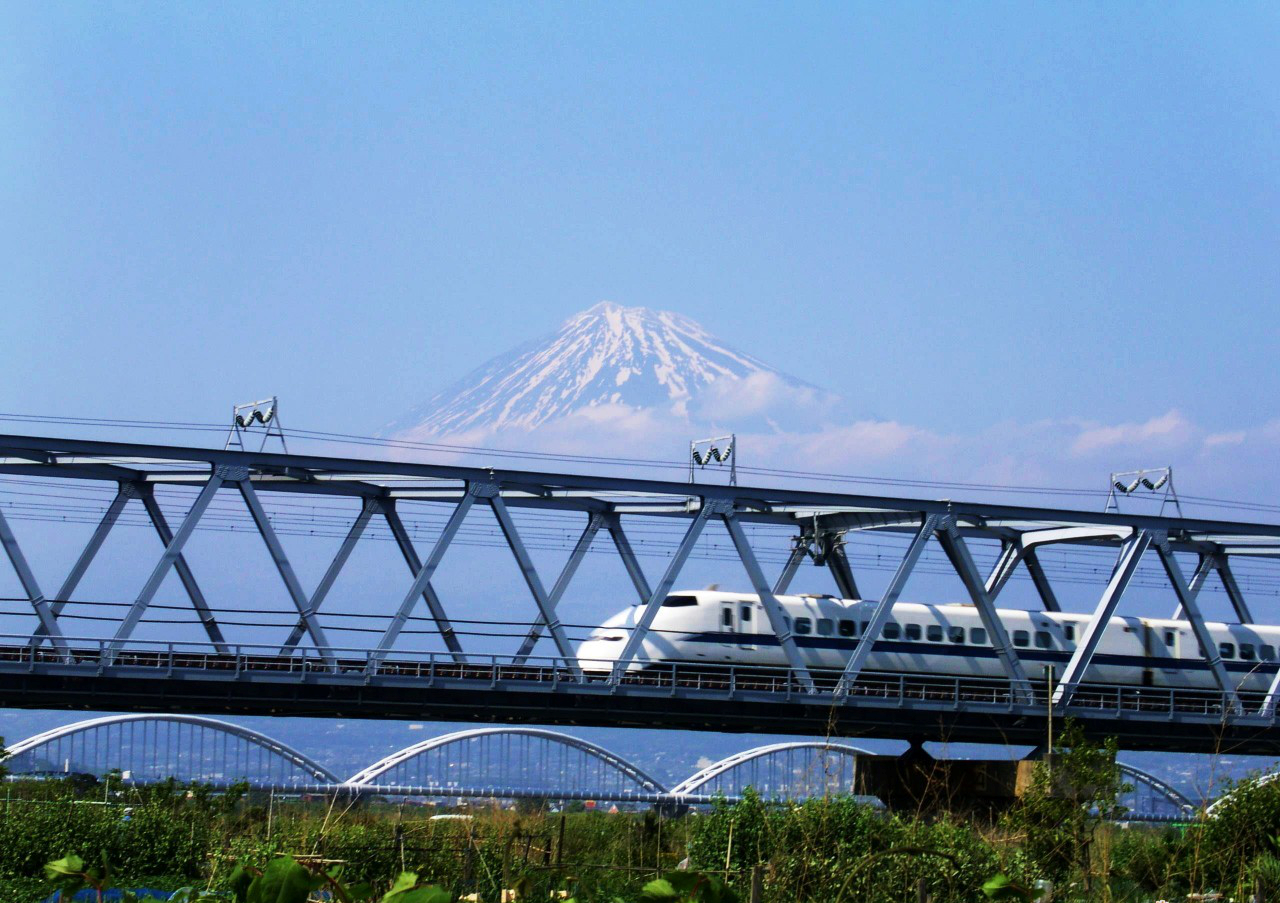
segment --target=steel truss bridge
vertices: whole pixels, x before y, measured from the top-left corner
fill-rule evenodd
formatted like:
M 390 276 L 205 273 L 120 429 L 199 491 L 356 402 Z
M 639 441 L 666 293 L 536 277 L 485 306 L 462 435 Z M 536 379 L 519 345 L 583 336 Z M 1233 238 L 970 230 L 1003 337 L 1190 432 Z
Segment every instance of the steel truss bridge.
M 1238 693 L 1208 631 L 1198 598 L 1215 573 L 1243 625 L 1255 619 L 1231 568 L 1235 562 L 1280 557 L 1280 527 L 1263 524 L 786 489 L 691 484 L 658 480 L 0 434 L 0 475 L 46 485 L 107 487 L 112 493 L 83 550 L 52 596 L 46 594 L 1 510 L 0 540 L 19 580 L 35 633 L 0 636 L 0 705 L 11 707 L 240 713 L 613 726 L 1039 744 L 1049 715 L 1074 718 L 1095 736 L 1115 736 L 1122 748 L 1274 754 L 1280 735 L 1276 709 L 1280 670 L 1265 693 Z M 627 671 L 706 527 L 721 525 L 790 668 L 656 666 L 642 671 Z M 978 612 L 1005 676 L 998 680 L 864 672 L 867 657 L 926 549 L 936 543 Z M 1166 576 L 1170 597 L 1189 621 L 1217 690 L 1200 691 L 1094 685 L 1087 678 L 1104 626 L 1119 607 L 1143 560 L 1155 558 Z M 269 554 L 293 608 L 280 636 L 252 644 L 230 643 L 183 550 L 216 501 L 235 494 Z M 844 597 L 860 596 L 845 544 L 855 537 L 902 534 L 907 548 L 843 672 L 810 672 L 778 600 L 806 559 L 829 568 Z M 489 509 L 528 589 L 531 619 L 517 651 L 500 655 L 469 652 L 432 577 L 475 508 Z M 1045 610 L 1061 608 L 1041 556 L 1048 548 L 1082 548 L 1114 553 L 1109 578 L 1056 686 L 1030 673 L 996 614 L 997 599 L 1019 569 L 1028 573 Z M 556 608 L 588 551 L 607 545 L 629 577 L 640 612 L 616 665 L 604 673 L 583 668 Z M 386 526 L 407 566 L 404 594 L 387 600 L 379 639 L 357 649 L 332 644 L 323 603 L 357 544 L 373 523 Z M 318 584 L 304 589 L 282 544 L 267 505 L 297 498 L 346 501 L 350 508 L 344 540 Z M 78 600 L 76 589 L 126 510 L 135 501 L 164 546 L 138 592 L 115 602 Z M 581 531 L 563 566 L 550 582 L 536 567 L 527 540 L 528 518 L 546 511 L 579 518 Z M 135 638 L 168 574 L 176 572 L 199 625 L 160 643 Z M 636 524 L 675 524 L 680 535 L 656 580 L 646 574 L 629 538 Z M 780 574 L 770 581 L 748 533 L 768 528 L 790 536 Z M 396 648 L 410 620 L 426 618 L 438 634 L 444 652 L 410 652 Z M 404 520 L 426 510 L 444 516 L 423 556 Z M 80 637 L 68 630 L 70 608 L 114 625 L 109 636 Z M 1000 546 L 993 568 L 980 571 L 973 549 L 981 544 Z M 158 499 L 161 493 L 184 511 L 173 529 Z M 541 639 L 553 654 L 533 654 Z
M 503 799 L 592 800 L 676 806 L 705 805 L 717 799 L 737 800 L 749 786 L 766 801 L 781 802 L 856 794 L 858 760 L 875 754 L 848 744 L 826 741 L 770 743 L 713 762 L 670 788 L 624 758 L 596 744 L 557 731 L 524 727 L 476 728 L 429 738 L 390 754 L 344 780 L 302 752 L 255 730 L 202 716 L 129 714 L 95 718 L 53 729 L 13 744 L 3 762 L 13 777 L 122 773 L 126 783 L 144 784 L 173 779 L 225 788 L 242 781 L 257 789 L 291 793 Z M 1195 817 L 1198 807 L 1179 791 L 1152 775 L 1123 764 L 1119 767 L 1131 789 L 1120 798 L 1131 819 L 1155 821 Z

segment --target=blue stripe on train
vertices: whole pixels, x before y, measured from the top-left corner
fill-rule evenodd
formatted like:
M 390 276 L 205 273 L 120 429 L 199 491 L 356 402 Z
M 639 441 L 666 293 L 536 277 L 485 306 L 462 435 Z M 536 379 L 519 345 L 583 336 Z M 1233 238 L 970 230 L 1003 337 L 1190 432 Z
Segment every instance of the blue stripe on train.
M 917 641 L 908 642 L 877 640 L 873 651 L 878 653 L 939 655 L 974 658 L 996 658 L 995 650 L 989 647 Z M 1094 665 L 1149 669 L 1206 671 L 1210 666 L 1203 660 L 1107 654 L 1099 652 L 1093 658 Z M 777 635 L 705 632 L 686 636 L 687 642 L 730 645 L 779 646 Z M 850 651 L 857 647 L 857 640 L 837 637 L 795 636 L 796 644 L 803 648 L 833 649 Z M 1018 647 L 1015 651 L 1020 659 L 1048 664 L 1069 662 L 1071 655 L 1068 651 Z M 1227 670 L 1244 673 L 1274 673 L 1280 669 L 1280 663 L 1258 661 L 1248 662 L 1223 660 Z

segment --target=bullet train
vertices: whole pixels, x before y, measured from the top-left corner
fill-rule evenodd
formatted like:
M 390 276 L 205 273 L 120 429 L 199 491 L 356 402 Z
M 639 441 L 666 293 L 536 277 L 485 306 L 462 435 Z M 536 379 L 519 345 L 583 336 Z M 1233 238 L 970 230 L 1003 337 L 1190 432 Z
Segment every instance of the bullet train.
M 667 596 L 628 671 L 669 663 L 695 664 L 718 668 L 731 665 L 787 667 L 787 661 L 758 596 L 713 590 L 678 591 Z M 867 671 L 972 677 L 1004 677 L 1004 673 L 976 608 L 970 603 L 927 604 L 896 603 L 863 668 Z M 1088 682 L 1134 686 L 1217 689 L 1188 621 L 1116 616 L 1109 621 L 1084 680 Z M 810 669 L 842 670 L 879 603 L 815 595 L 779 595 L 780 602 L 800 652 Z M 1060 676 L 1091 618 L 1084 614 L 998 609 L 999 617 L 1030 678 L 1039 679 L 1050 664 Z M 1226 668 L 1241 690 L 1265 692 L 1279 667 L 1280 627 L 1208 622 L 1208 628 Z M 591 633 L 577 651 L 585 671 L 608 670 L 617 660 L 644 606 L 634 606 L 611 617 Z

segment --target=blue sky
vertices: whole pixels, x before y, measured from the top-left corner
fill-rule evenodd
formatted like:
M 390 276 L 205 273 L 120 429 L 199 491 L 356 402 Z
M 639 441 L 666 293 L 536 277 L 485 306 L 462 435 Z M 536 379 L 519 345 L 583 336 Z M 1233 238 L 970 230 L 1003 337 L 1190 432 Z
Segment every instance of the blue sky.
M 369 433 L 477 365 L 602 299 L 681 311 L 733 344 L 847 399 L 847 422 L 871 416 L 903 423 L 907 440 L 933 443 L 920 461 L 892 452 L 875 471 L 944 470 L 954 449 L 976 461 L 1004 443 L 1031 458 L 1090 434 L 1117 455 L 1085 461 L 1065 479 L 1103 474 L 1109 465 L 1199 462 L 1197 490 L 1279 497 L 1273 467 L 1280 444 L 1276 355 L 1280 277 L 1279 11 L 1269 4 L 447 4 L 92 4 L 0 3 L 0 411 L 221 421 L 232 403 L 278 392 L 291 425 Z M 34 542 L 49 584 L 73 550 Z M 202 570 L 213 591 L 237 595 L 212 555 Z M 371 557 L 363 571 L 394 596 L 400 581 Z M 1005 473 L 1035 482 L 1046 471 L 1000 465 Z M 310 586 L 324 562 L 318 555 L 299 564 Z M 1091 424 L 1067 436 L 1045 420 Z M 1205 457 L 1211 449 L 1237 446 L 1235 459 Z M 1179 443 L 1142 445 L 1176 432 Z M 1265 483 L 1241 489 L 1241 473 Z
M 946 432 L 1053 416 L 1141 422 L 1175 408 L 1208 431 L 1238 430 L 1275 418 L 1280 219 L 1275 121 L 1280 109 L 1280 13 L 1266 4 L 1084 5 L 569 5 L 382 4 L 370 6 L 6 4 L 0 12 L 0 318 L 8 343 L 0 364 L 0 408 L 213 421 L 233 402 L 279 392 L 294 424 L 371 430 L 478 363 L 601 299 L 681 310 L 737 346 L 846 396 L 852 416 L 876 415 Z

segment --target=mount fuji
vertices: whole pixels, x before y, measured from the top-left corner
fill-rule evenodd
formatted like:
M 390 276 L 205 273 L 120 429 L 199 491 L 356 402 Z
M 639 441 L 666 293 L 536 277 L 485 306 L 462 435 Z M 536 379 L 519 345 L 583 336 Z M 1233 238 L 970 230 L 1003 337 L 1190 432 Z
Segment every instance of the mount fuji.
M 452 386 L 441 391 L 385 427 L 384 434 L 402 436 L 452 436 L 553 430 L 573 420 L 599 427 L 642 416 L 649 425 L 716 428 L 757 427 L 778 429 L 777 417 L 793 421 L 798 412 L 828 406 L 836 397 L 719 341 L 696 322 L 680 314 L 603 302 L 566 320 L 554 334 L 493 358 Z

